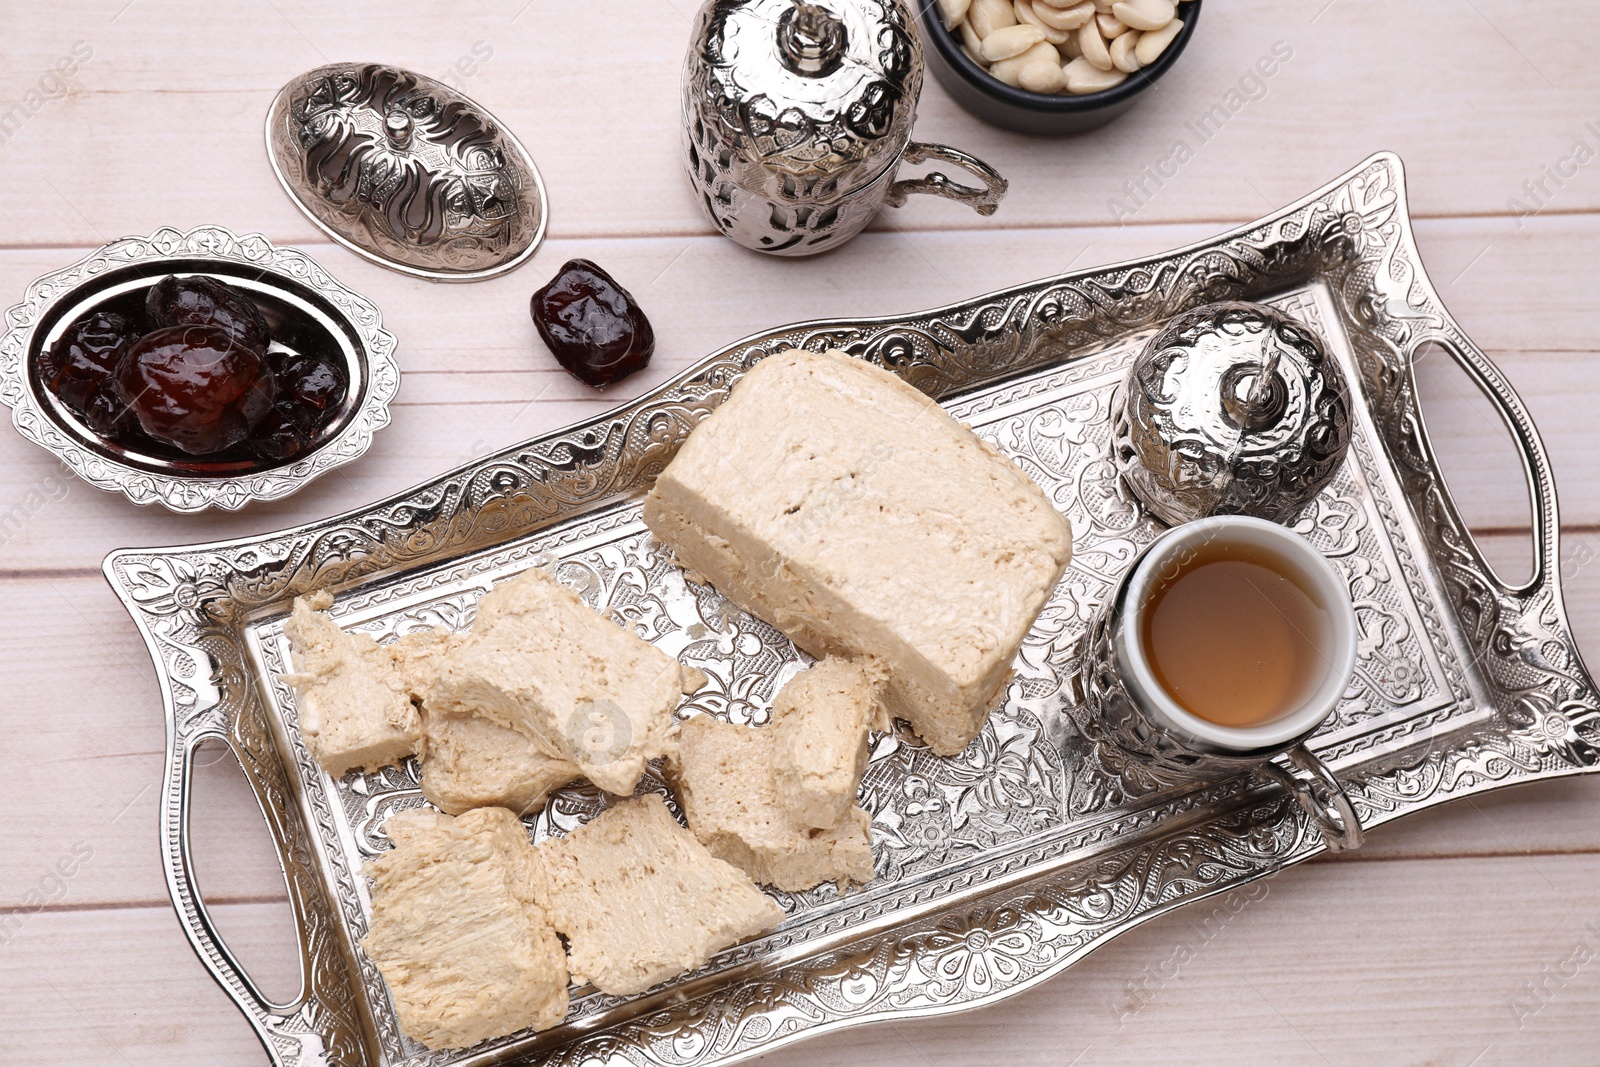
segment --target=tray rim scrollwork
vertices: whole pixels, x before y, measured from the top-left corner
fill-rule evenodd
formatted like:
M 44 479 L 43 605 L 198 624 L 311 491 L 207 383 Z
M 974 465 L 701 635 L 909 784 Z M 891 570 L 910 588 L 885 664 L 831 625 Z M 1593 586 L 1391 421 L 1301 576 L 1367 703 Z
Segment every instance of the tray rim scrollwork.
M 1458 727 L 1397 735 L 1336 766 L 1368 828 L 1440 803 L 1513 783 L 1591 772 L 1600 766 L 1600 700 L 1575 644 L 1561 596 L 1556 492 L 1548 458 L 1525 408 L 1498 369 L 1457 325 L 1424 272 L 1409 223 L 1400 159 L 1381 152 L 1318 191 L 1260 220 L 1167 254 L 1063 274 L 915 315 L 797 323 L 721 348 L 652 392 L 599 418 L 523 443 L 362 509 L 278 533 L 204 545 L 113 552 L 104 573 L 136 622 L 157 668 L 168 725 L 160 820 L 164 868 L 178 918 L 202 962 L 251 1023 L 276 1065 L 377 1064 L 388 1024 L 367 1009 L 341 929 L 351 904 L 332 888 L 360 876 L 317 842 L 334 831 L 332 816 L 306 793 L 257 691 L 248 631 L 312 588 L 350 589 L 496 548 L 645 489 L 683 439 L 753 362 L 784 347 L 839 348 L 886 366 L 941 400 L 1044 368 L 1069 365 L 1193 306 L 1223 299 L 1257 299 L 1314 280 L 1333 304 L 1376 435 L 1376 454 L 1360 457 L 1391 475 L 1402 498 L 1384 521 L 1414 531 L 1448 616 L 1424 621 L 1457 634 L 1473 654 L 1468 670 L 1485 713 Z M 1180 797 L 1155 820 L 1117 815 L 1070 847 L 1026 849 L 878 912 L 862 907 L 840 919 L 851 936 L 791 950 L 764 970 L 747 961 L 651 995 L 623 1019 L 584 1029 L 562 1045 L 533 1041 L 450 1060 L 406 1059 L 405 1064 L 520 1062 L 566 1067 L 598 1061 L 669 1067 L 733 1063 L 801 1038 L 867 1022 L 941 1014 L 991 1003 L 1036 985 L 1115 936 L 1158 915 L 1269 875 L 1324 851 L 1301 811 L 1263 782 L 1242 779 Z M 194 885 L 187 833 L 194 751 L 208 740 L 226 744 L 245 770 L 277 843 L 301 939 L 302 991 L 285 1004 L 264 998 L 229 952 Z M 1437 344 L 1478 384 L 1508 426 L 1529 478 L 1535 566 L 1527 582 L 1505 583 L 1479 553 L 1438 471 L 1417 397 L 1413 362 Z

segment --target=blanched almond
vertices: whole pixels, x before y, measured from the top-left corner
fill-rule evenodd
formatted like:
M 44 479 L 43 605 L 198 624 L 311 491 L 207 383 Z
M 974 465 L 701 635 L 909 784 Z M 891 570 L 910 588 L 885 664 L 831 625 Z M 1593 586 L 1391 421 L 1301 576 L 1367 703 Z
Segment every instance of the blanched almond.
M 1166 25 L 1175 17 L 1176 11 L 1173 0 L 1118 0 L 1113 6 L 1112 11 L 1120 21 L 1132 28 L 1146 31 L 1160 29 Z
M 976 60 L 981 63 L 987 63 L 981 58 L 982 40 L 969 21 L 965 21 L 960 24 L 959 29 L 963 41 L 963 45 Z
M 1021 67 L 1016 58 L 994 64 L 989 70 L 990 75 L 1003 82 L 1014 87 L 1019 86 Z
M 1141 67 L 1149 66 L 1160 56 L 1176 37 L 1185 24 L 1181 19 L 1174 19 L 1161 29 L 1142 33 L 1135 48 L 1135 56 Z
M 1044 40 L 1044 33 L 1042 29 L 1030 24 L 1017 24 L 995 30 L 983 38 L 982 55 L 991 62 L 998 62 L 1021 54 Z
M 1054 46 L 1046 42 L 1041 41 L 1022 54 L 994 63 L 989 72 L 1007 84 L 1018 86 L 1021 72 L 1025 67 L 1038 63 L 1048 62 L 1059 63 Z
M 1093 19 L 1096 13 L 1090 0 L 1085 0 L 1070 7 L 1064 8 L 1053 7 L 1046 1 L 1035 5 L 1035 12 L 1043 23 L 1053 28 L 1070 31 L 1077 29 Z
M 1114 70 L 1109 53 L 1107 43 L 1101 35 L 1095 22 L 1091 21 L 1077 31 L 1077 42 L 1083 58 L 1096 67 L 1104 71 Z
M 1065 42 L 1071 35 L 1069 31 L 1056 29 L 1045 24 L 1038 15 L 1035 0 L 1013 0 L 1014 10 L 1020 22 L 1030 24 L 1039 28 L 1047 41 L 1054 45 L 1059 45 Z
M 1052 61 L 1045 61 L 1029 64 L 1022 69 L 1019 75 L 1019 87 L 1032 92 L 1052 94 L 1058 93 L 1065 87 L 1066 81 L 1064 70 L 1060 64 Z
M 971 0 L 938 0 L 941 13 L 945 26 L 949 29 L 954 29 L 960 21 L 966 17 Z
M 1095 20 L 1102 36 L 1109 41 L 1114 40 L 1126 32 L 1128 28 L 1113 15 L 1097 14 Z
M 1142 32 L 1130 30 L 1112 41 L 1109 50 L 1113 65 L 1118 70 L 1129 74 L 1136 71 L 1141 67 L 1136 57 L 1136 47 Z
M 1127 74 L 1121 71 L 1102 71 L 1082 57 L 1071 61 L 1064 69 L 1068 92 L 1075 94 L 1085 94 L 1098 92 L 1115 87 L 1127 78 Z
M 1058 50 L 1063 58 L 1064 62 L 1080 57 L 1082 53 L 1081 49 L 1078 44 L 1077 36 L 1075 33 L 1070 35 L 1066 43 L 1060 46 Z
M 1011 0 L 972 0 L 967 19 L 980 38 L 986 38 L 996 30 L 1017 24 Z

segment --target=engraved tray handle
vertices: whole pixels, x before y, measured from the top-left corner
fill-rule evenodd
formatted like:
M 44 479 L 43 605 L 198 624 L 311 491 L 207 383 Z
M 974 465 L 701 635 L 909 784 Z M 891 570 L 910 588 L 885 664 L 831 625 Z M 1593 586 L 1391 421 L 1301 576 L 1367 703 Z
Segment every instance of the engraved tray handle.
M 1524 407 L 1502 375 L 1449 316 L 1421 265 L 1406 213 L 1401 161 L 1381 152 L 1323 188 L 1261 220 L 1170 253 L 1052 277 L 918 314 L 790 324 L 723 347 L 657 389 L 600 418 L 509 448 L 378 503 L 292 530 L 213 544 L 113 552 L 104 567 L 155 661 L 169 727 L 161 846 L 174 907 L 195 950 L 282 1067 L 426 1067 L 514 1061 L 553 1067 L 616 1061 L 643 1067 L 725 1066 L 805 1037 L 871 1021 L 923 1017 L 991 1003 L 1038 984 L 1139 923 L 1319 855 L 1324 846 L 1302 811 L 1267 779 L 1243 777 L 1192 791 L 1122 780 L 1094 742 L 1095 723 L 1072 698 L 1080 616 L 1152 529 L 1104 480 L 1099 497 L 1061 496 L 1086 522 L 1073 579 L 1023 655 L 1037 693 L 999 711 L 1014 748 L 982 752 L 982 766 L 937 762 L 891 734 L 869 771 L 863 799 L 902 843 L 876 885 L 842 899 L 786 897 L 792 916 L 778 931 L 725 952 L 711 966 L 632 1000 L 579 994 L 563 1027 L 459 1053 L 426 1053 L 402 1038 L 376 968 L 356 948 L 367 923 L 354 809 L 369 831 L 412 781 L 328 782 L 311 760 L 271 672 L 284 669 L 276 627 L 294 596 L 320 587 L 338 592 L 341 624 L 374 629 L 414 609 L 460 601 L 547 551 L 602 579 L 630 567 L 634 591 L 659 580 L 637 517 L 637 497 L 753 363 L 784 348 L 839 349 L 889 368 L 995 439 L 1061 489 L 1101 462 L 1110 390 L 1140 344 L 1173 316 L 1213 300 L 1260 299 L 1322 324 L 1362 398 L 1342 493 L 1302 526 L 1332 554 L 1345 543 L 1351 574 L 1409 637 L 1378 649 L 1429 696 L 1374 700 L 1312 739 L 1369 829 L 1443 802 L 1514 784 L 1600 770 L 1600 695 L 1582 663 L 1561 601 L 1556 496 L 1547 456 Z M 256 989 L 219 938 L 195 890 L 187 848 L 190 774 L 196 745 L 222 738 L 245 769 L 277 844 L 299 928 L 303 988 L 293 1003 L 273 1004 Z M 1429 341 L 1443 345 L 1498 407 L 1522 453 L 1533 503 L 1536 568 L 1530 582 L 1512 587 L 1488 567 L 1448 493 L 1427 438 L 1411 364 Z M 962 796 L 1006 829 L 1019 809 L 1044 820 L 1043 827 L 912 866 L 922 831 L 953 833 L 898 802 L 908 772 L 963 774 Z M 1062 791 L 993 807 L 978 794 L 1001 759 L 1027 759 L 1028 776 Z
M 254 681 L 221 664 L 201 643 L 184 644 L 141 624 L 140 628 L 155 662 L 168 715 L 166 768 L 159 805 L 163 870 L 178 921 L 202 965 L 247 1018 L 275 1065 L 287 1067 L 354 1067 L 374 1062 L 347 967 L 328 965 L 342 954 L 335 935 L 334 910 L 307 844 L 315 838 L 304 823 L 280 759 L 256 715 L 223 713 L 229 689 L 257 700 Z M 277 1003 L 262 992 L 220 935 L 197 885 L 190 836 L 195 755 L 207 743 L 223 744 L 249 782 L 276 849 L 295 925 L 299 929 L 300 987 L 293 999 Z M 144 591 L 156 590 L 167 598 L 158 610 L 185 600 L 184 572 L 157 569 L 140 573 Z M 123 588 L 112 572 L 112 557 L 107 557 L 106 572 L 114 587 Z
M 1548 579 L 1559 574 L 1560 562 L 1558 503 L 1552 470 L 1544 444 L 1528 412 L 1502 372 L 1447 313 L 1440 329 L 1421 335 L 1407 354 L 1414 381 L 1415 364 L 1431 343 L 1447 353 L 1492 404 L 1510 432 L 1527 481 L 1531 514 L 1534 569 L 1528 580 L 1518 585 L 1507 584 L 1483 555 L 1475 540 L 1468 540 L 1476 565 L 1484 575 L 1491 577 L 1500 594 L 1530 603 L 1555 585 Z M 1425 434 L 1418 438 L 1435 470 L 1440 469 L 1431 443 Z M 1452 510 L 1456 508 L 1453 498 L 1449 499 Z
M 161 803 L 161 825 L 180 828 L 178 834 L 162 834 L 164 866 L 170 893 L 185 933 L 214 979 L 225 988 L 251 1021 L 262 1040 L 281 1046 L 288 1044 L 299 1022 L 325 1014 L 320 1003 L 319 976 L 314 973 L 313 961 L 303 941 L 299 946 L 300 988 L 291 1000 L 276 1003 L 261 991 L 221 937 L 196 884 L 189 830 L 193 796 L 192 774 L 197 751 L 208 742 L 222 743 L 237 761 L 244 762 L 226 734 L 216 731 L 205 731 L 190 735 L 177 755 L 178 774 L 168 779 Z M 290 876 L 282 851 L 287 837 L 281 833 L 273 835 L 281 869 L 285 872 L 291 909 L 296 925 L 303 927 L 308 915 L 306 894 L 320 890 Z M 311 1039 L 288 1062 L 315 1063 L 311 1055 L 322 1042 L 311 1032 L 301 1036 Z M 272 818 L 268 805 L 258 796 L 264 818 Z M 253 788 L 259 779 L 247 773 Z

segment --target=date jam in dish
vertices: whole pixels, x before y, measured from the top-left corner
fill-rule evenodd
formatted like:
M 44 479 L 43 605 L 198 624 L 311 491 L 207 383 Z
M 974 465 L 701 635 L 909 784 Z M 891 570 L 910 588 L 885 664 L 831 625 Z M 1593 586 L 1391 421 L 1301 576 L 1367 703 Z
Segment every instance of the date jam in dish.
M 166 276 L 145 292 L 142 305 L 90 312 L 71 324 L 41 359 L 41 377 L 49 390 L 103 440 L 132 450 L 179 459 L 287 461 L 311 449 L 339 414 L 350 387 L 344 361 L 311 351 L 298 351 L 274 341 L 267 315 L 243 292 L 213 277 Z
M 600 267 L 586 259 L 569 260 L 548 284 L 534 293 L 530 310 L 538 332 L 561 366 L 584 383 L 597 388 L 610 385 L 647 366 L 654 351 L 654 332 L 648 320 L 631 295 Z
M 269 340 L 266 320 L 254 303 L 226 283 L 204 276 L 177 277 L 167 276 L 151 288 L 147 296 L 146 305 L 150 328 L 185 325 L 207 325 L 221 328 L 242 345 L 264 352 Z
M 347 393 L 347 384 L 343 370 L 334 362 L 316 356 L 274 352 L 268 356 L 278 387 L 278 399 L 273 411 L 256 429 L 249 442 L 250 451 L 263 459 L 280 460 L 290 458 L 308 447 L 322 427 L 328 424 L 337 413 Z

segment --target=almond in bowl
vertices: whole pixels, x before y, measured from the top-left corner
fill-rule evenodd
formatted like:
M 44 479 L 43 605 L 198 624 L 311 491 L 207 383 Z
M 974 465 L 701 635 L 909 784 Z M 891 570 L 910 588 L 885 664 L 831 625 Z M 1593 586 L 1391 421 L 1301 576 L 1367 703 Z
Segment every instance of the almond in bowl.
M 942 0 L 919 7 L 927 63 L 937 80 L 968 111 L 993 124 L 1026 133 L 1057 134 L 1083 132 L 1106 123 L 1131 106 L 1137 96 L 1175 63 L 1194 31 L 1202 0 Z

